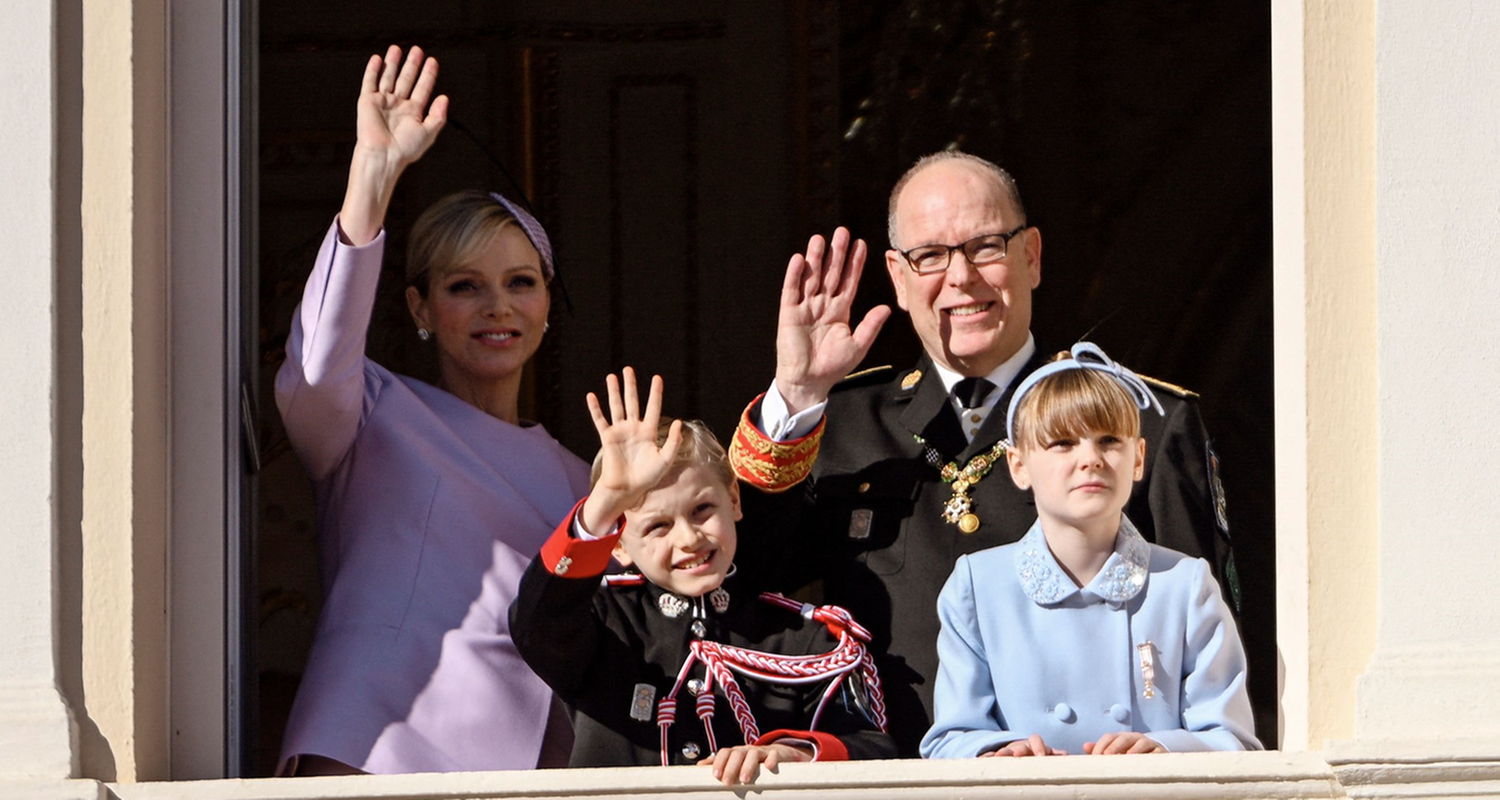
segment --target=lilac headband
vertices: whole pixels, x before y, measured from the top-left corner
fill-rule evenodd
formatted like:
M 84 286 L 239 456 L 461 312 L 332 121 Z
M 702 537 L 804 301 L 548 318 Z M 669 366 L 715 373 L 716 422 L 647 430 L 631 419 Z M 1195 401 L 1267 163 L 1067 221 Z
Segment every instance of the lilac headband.
M 551 281 L 555 276 L 554 256 L 552 246 L 545 230 L 539 221 L 530 213 L 518 205 L 511 202 L 498 193 L 490 192 L 490 196 L 513 216 L 521 227 L 523 231 L 540 255 L 545 277 Z
M 1014 426 L 1016 412 L 1024 395 L 1044 378 L 1063 371 L 1075 369 L 1087 369 L 1103 372 L 1115 378 L 1132 397 L 1140 410 L 1155 409 L 1159 415 L 1165 415 L 1164 409 L 1144 381 L 1138 375 L 1110 359 L 1101 348 L 1090 342 L 1078 342 L 1071 349 L 1071 358 L 1048 363 L 1025 378 L 1012 396 L 1007 413 L 1007 436 L 1010 443 L 1015 444 Z

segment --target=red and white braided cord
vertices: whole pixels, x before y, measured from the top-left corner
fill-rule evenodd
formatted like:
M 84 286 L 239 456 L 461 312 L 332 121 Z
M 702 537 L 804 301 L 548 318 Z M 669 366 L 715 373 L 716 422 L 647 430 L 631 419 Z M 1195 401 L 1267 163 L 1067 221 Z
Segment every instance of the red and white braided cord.
M 676 699 L 693 665 L 701 660 L 705 669 L 704 685 L 695 703 L 695 710 L 703 724 L 710 753 L 717 751 L 712 722 L 715 705 L 713 685 L 716 680 L 721 686 L 748 745 L 760 737 L 757 721 L 734 674 L 739 673 L 771 684 L 800 685 L 832 678 L 815 711 L 809 729 L 815 730 L 828 701 L 835 695 L 849 673 L 858 670 L 865 683 L 875 722 L 881 731 L 887 731 L 887 720 L 883 694 L 873 659 L 862 643 L 870 640 L 870 633 L 855 622 L 846 610 L 835 606 L 813 607 L 776 594 L 766 593 L 759 597 L 763 601 L 800 612 L 806 617 L 823 623 L 839 636 L 837 645 L 829 653 L 800 656 L 789 656 L 748 649 L 705 640 L 693 640 L 670 694 L 658 702 L 658 725 L 660 729 L 662 765 L 669 766 L 668 733 L 676 718 Z

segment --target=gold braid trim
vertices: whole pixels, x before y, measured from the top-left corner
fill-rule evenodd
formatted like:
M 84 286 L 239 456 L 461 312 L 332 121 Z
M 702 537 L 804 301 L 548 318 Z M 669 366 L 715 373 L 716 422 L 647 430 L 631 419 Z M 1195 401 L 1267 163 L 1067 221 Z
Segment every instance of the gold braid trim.
M 728 458 L 731 467 L 739 479 L 770 493 L 784 492 L 804 480 L 810 473 L 820 447 L 827 419 L 821 420 L 815 429 L 805 436 L 790 442 L 777 442 L 764 435 L 750 420 L 750 411 L 761 399 L 757 398 L 744 412 L 729 447 Z

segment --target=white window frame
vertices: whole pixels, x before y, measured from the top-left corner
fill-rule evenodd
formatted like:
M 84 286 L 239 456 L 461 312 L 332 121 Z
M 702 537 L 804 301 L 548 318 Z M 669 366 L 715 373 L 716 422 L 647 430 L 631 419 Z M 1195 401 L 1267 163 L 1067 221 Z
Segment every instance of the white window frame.
M 254 171 L 245 167 L 254 142 L 252 80 L 254 0 L 205 3 L 198 0 L 169 0 L 167 19 L 169 147 L 170 475 L 169 525 L 170 775 L 175 780 L 243 775 L 243 652 L 242 565 L 245 456 L 242 405 L 241 274 L 253 240 Z

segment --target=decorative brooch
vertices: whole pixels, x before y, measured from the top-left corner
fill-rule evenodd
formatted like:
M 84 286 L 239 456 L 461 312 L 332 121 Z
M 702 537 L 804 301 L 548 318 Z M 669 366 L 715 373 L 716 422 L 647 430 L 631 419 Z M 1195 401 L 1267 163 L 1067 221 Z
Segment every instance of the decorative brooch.
M 680 616 L 689 609 L 688 601 L 671 593 L 664 593 L 658 597 L 657 604 L 661 612 L 669 618 L 676 618 Z
M 1156 696 L 1155 687 L 1155 669 L 1153 647 L 1153 643 L 1149 640 L 1137 646 L 1137 650 L 1144 686 L 1142 695 L 1146 699 L 1152 699 Z

